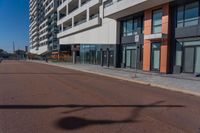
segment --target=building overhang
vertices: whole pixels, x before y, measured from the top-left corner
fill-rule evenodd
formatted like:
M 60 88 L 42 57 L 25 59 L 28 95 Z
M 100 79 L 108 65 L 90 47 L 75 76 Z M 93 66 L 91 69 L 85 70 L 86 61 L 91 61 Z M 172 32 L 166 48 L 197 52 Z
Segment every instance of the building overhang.
M 167 34 L 159 33 L 154 34 L 144 35 L 144 40 L 159 40 L 166 39 L 167 38 Z
M 158 6 L 169 2 L 173 1 L 175 0 L 133 0 L 135 1 L 131 0 L 123 0 L 116 2 L 107 7 L 104 8 L 104 17 L 106 17 L 116 19 L 122 18 L 129 15 L 133 15 L 132 14 L 140 12 L 150 8 Z

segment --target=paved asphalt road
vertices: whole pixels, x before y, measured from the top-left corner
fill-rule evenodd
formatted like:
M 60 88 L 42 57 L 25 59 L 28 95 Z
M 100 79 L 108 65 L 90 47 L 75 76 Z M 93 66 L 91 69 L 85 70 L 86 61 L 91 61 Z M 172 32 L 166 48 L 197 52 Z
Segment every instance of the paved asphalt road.
M 76 71 L 47 65 L 20 61 L 5 61 L 0 64 L 0 133 L 60 133 L 64 132 L 75 133 L 150 133 L 200 133 L 200 98 L 193 96 L 169 91 L 157 88 L 105 77 Z

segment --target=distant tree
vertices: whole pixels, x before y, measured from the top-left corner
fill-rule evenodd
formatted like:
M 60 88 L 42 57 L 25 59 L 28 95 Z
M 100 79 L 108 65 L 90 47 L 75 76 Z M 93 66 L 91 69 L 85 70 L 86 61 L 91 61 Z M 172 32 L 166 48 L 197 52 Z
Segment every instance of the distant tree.
M 0 57 L 4 56 L 3 55 L 4 51 L 3 49 L 0 49 Z
M 8 58 L 9 56 L 9 54 L 5 51 L 2 49 L 0 49 L 0 58 L 3 57 L 4 58 Z
M 0 53 L 3 53 L 5 51 L 2 49 L 0 49 Z

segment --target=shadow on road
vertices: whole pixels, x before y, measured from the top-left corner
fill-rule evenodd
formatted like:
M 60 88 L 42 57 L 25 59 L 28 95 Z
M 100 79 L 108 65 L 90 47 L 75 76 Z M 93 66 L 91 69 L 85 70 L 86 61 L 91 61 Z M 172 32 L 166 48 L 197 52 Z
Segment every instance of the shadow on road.
M 67 114 L 71 114 L 69 113 L 80 111 L 89 109 L 108 108 L 126 108 L 133 109 L 130 116 L 126 119 L 120 120 L 115 120 L 103 119 L 99 120 L 84 118 L 73 116 L 65 117 L 60 119 L 55 122 L 55 127 L 60 128 L 64 130 L 74 130 L 90 126 L 99 125 L 107 125 L 123 123 L 134 123 L 139 121 L 137 120 L 140 115 L 141 111 L 147 108 L 176 108 L 185 107 L 184 105 L 180 105 L 162 104 L 162 105 L 160 104 L 166 101 L 158 101 L 150 104 L 145 104 L 125 105 L 80 105 L 76 104 L 62 105 L 0 105 L 0 110 L 5 109 L 22 109 L 20 110 L 29 109 L 45 109 L 58 108 L 62 108 L 73 109 L 62 113 Z
M 171 108 L 184 107 L 186 106 L 180 105 L 82 105 L 70 104 L 68 105 L 0 105 L 0 110 L 3 109 L 42 109 L 59 108 Z
M 67 118 L 63 118 L 58 121 L 56 125 L 58 126 L 56 127 L 58 127 L 65 130 L 74 130 L 82 128 L 89 126 L 98 125 L 108 125 L 112 124 L 127 123 L 131 123 L 135 121 L 131 120 L 107 120 L 109 119 L 95 120 L 89 119 L 77 117 L 65 117 Z
M 145 109 L 146 108 L 171 108 L 186 107 L 182 105 L 157 105 L 162 103 L 166 101 L 158 101 L 153 103 L 145 105 L 89 105 L 83 106 L 71 105 L 71 107 L 76 108 L 76 109 L 66 112 L 63 113 L 70 113 L 88 109 L 93 108 L 134 108 L 129 117 L 125 119 L 121 120 L 113 120 L 105 119 L 97 120 L 84 118 L 78 117 L 72 117 L 74 116 L 66 117 L 62 118 L 56 122 L 56 127 L 60 128 L 64 130 L 76 130 L 82 128 L 88 127 L 89 126 L 100 125 L 104 126 L 102 125 L 120 124 L 124 124 L 140 122 L 137 120 L 140 115 L 141 111 Z M 77 108 L 78 107 L 80 108 Z
M 73 73 L 75 72 L 71 73 L 54 73 L 50 72 L 42 73 L 44 72 L 38 73 L 30 72 L 24 73 L 26 72 L 18 72 L 14 73 L 0 73 L 0 75 L 80 75 L 80 73 Z

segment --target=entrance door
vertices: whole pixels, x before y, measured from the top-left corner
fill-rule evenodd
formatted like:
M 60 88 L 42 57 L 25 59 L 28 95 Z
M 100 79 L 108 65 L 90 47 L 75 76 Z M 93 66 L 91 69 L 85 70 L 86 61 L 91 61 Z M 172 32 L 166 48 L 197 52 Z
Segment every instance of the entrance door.
M 154 71 L 159 71 L 160 69 L 160 43 L 152 43 L 151 59 L 151 69 Z
M 200 73 L 200 46 L 199 46 L 197 47 L 196 48 L 196 55 L 195 68 L 195 73 Z
M 134 47 L 134 49 L 127 49 L 126 52 L 126 67 L 131 68 L 135 68 L 136 67 L 137 57 L 137 51 Z
M 114 66 L 114 51 L 112 49 L 109 53 L 109 64 L 110 66 Z
M 136 68 L 137 58 L 137 50 L 136 49 L 132 49 L 131 52 L 131 68 Z
M 103 51 L 103 66 L 107 66 L 107 51 Z
M 126 50 L 126 67 L 131 67 L 131 50 Z
M 187 73 L 193 73 L 194 71 L 194 63 L 195 59 L 194 61 L 195 53 L 195 47 L 185 47 L 184 50 L 184 59 L 183 64 L 184 62 L 183 67 L 183 71 Z

